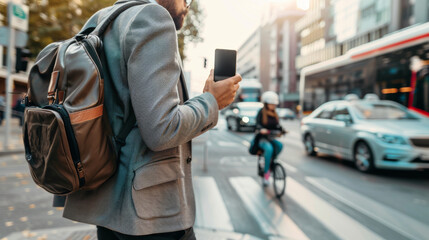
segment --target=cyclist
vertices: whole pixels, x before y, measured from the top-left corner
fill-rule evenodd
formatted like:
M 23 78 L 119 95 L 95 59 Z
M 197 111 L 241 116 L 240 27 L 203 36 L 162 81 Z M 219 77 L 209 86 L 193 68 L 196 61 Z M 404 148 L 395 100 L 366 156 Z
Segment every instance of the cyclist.
M 263 94 L 261 98 L 264 106 L 258 113 L 256 120 L 256 131 L 257 135 L 255 138 L 259 146 L 264 152 L 265 165 L 264 168 L 264 176 L 263 185 L 265 186 L 269 185 L 270 169 L 271 160 L 276 158 L 281 151 L 283 147 L 282 143 L 276 140 L 274 135 L 269 133 L 273 131 L 284 133 L 286 133 L 280 125 L 279 122 L 279 117 L 275 110 L 277 105 L 279 104 L 279 98 L 276 92 L 268 91 Z

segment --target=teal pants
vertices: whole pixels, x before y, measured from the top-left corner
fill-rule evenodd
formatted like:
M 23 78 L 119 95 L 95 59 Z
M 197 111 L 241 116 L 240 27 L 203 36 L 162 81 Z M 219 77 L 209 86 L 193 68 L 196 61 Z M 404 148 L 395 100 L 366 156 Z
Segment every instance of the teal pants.
M 276 140 L 271 140 L 269 141 L 265 139 L 261 139 L 259 143 L 259 147 L 264 150 L 265 165 L 264 169 L 264 173 L 267 173 L 270 167 L 271 160 L 277 157 L 278 155 L 281 151 L 283 147 L 282 143 Z

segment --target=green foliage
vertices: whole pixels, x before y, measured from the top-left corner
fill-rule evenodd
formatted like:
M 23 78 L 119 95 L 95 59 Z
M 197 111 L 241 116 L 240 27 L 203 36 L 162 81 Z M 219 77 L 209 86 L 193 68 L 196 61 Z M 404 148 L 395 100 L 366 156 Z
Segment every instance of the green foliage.
M 79 32 L 81 28 L 85 23 L 94 13 L 103 8 L 113 5 L 117 0 L 82 0 L 78 1 L 50 0 L 27 0 L 26 3 L 30 7 L 29 30 L 29 40 L 28 47 L 35 57 L 44 47 L 53 42 L 60 41 L 70 38 Z M 184 55 L 185 45 L 191 42 L 199 42 L 203 40 L 199 37 L 199 29 L 202 23 L 202 13 L 197 1 L 194 1 L 190 7 L 190 11 L 185 21 L 184 27 L 178 33 L 179 50 L 183 60 L 186 56 Z
M 0 26 L 8 25 L 7 24 L 7 5 L 5 4 L 0 4 Z
M 29 29 L 29 40 L 28 47 L 32 53 L 37 53 L 47 45 L 53 42 L 63 40 L 69 38 L 78 32 L 79 28 L 80 10 L 79 12 L 78 4 L 74 1 L 52 0 L 26 0 L 30 8 Z
M 182 28 L 178 33 L 178 39 L 179 51 L 183 61 L 186 57 L 185 52 L 186 46 L 188 46 L 191 42 L 195 43 L 204 41 L 200 36 L 200 32 L 199 29 L 201 29 L 203 25 L 204 14 L 200 6 L 198 1 L 194 0 L 191 5 L 189 9 L 189 13 L 185 20 L 184 26 Z

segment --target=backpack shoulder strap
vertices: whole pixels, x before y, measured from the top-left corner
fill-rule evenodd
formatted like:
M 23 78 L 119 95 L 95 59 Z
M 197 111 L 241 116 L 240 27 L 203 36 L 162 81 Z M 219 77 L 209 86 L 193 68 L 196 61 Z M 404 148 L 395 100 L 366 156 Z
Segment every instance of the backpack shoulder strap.
M 134 6 L 141 5 L 148 3 L 148 2 L 139 0 L 141 1 L 131 1 L 124 3 L 120 5 L 110 13 L 109 13 L 107 17 L 100 22 L 95 29 L 88 29 L 84 31 L 87 33 L 92 32 L 93 35 L 96 35 L 101 38 L 105 31 L 112 22 L 124 11 Z M 133 128 L 136 122 L 136 118 L 134 112 L 132 112 L 126 121 L 124 125 L 118 135 L 114 137 L 116 144 L 118 147 L 118 153 L 120 152 L 120 148 L 125 145 L 126 138 Z
M 149 2 L 143 1 L 130 1 L 120 5 L 115 9 L 104 19 L 99 23 L 92 33 L 93 34 L 98 36 L 101 37 L 110 24 L 111 23 L 124 11 L 134 6 L 141 5 L 148 3 Z
M 126 138 L 131 131 L 134 126 L 135 126 L 136 122 L 136 118 L 134 112 L 132 112 L 126 121 L 124 125 L 119 133 L 115 138 L 116 143 L 119 145 L 119 148 L 125 145 L 125 142 Z

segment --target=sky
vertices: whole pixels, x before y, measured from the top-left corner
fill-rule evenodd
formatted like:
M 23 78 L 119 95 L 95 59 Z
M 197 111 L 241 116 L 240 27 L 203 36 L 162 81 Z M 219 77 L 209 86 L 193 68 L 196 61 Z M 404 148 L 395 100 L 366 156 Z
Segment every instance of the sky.
M 191 72 L 191 91 L 196 92 L 201 92 L 210 71 L 214 66 L 214 53 L 216 48 L 232 49 L 237 50 L 251 34 L 256 30 L 260 23 L 261 15 L 261 7 L 264 0 L 199 0 L 205 15 L 204 24 L 201 35 L 204 40 L 202 43 L 194 44 L 189 44 L 186 51 L 187 57 L 185 61 L 185 71 Z M 203 58 L 207 58 L 207 68 L 203 68 Z
M 201 35 L 204 40 L 202 43 L 194 44 L 192 43 L 188 45 L 186 50 L 187 58 L 184 63 L 185 67 L 185 71 L 191 72 L 191 82 L 190 86 L 191 92 L 201 93 L 210 71 L 214 66 L 214 55 L 215 49 L 220 48 L 237 50 L 254 31 L 259 27 L 263 12 L 263 5 L 270 1 L 277 2 L 295 1 L 293 0 L 198 0 L 204 12 L 205 17 L 204 21 L 204 25 L 201 31 Z M 308 0 L 298 0 L 298 6 L 304 8 L 308 8 Z M 203 59 L 207 57 L 207 68 L 203 68 Z

